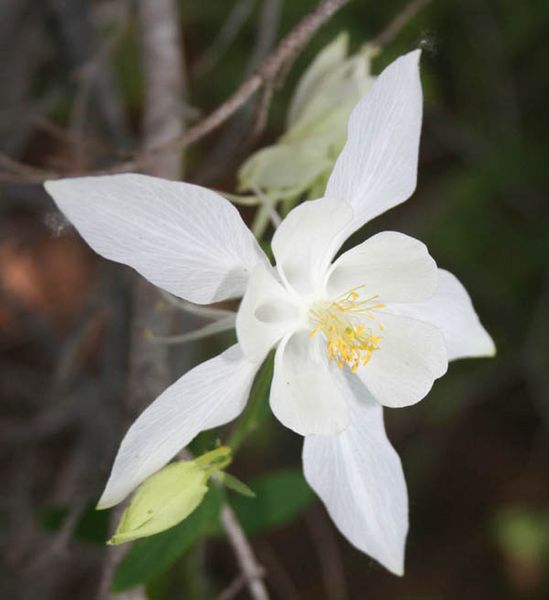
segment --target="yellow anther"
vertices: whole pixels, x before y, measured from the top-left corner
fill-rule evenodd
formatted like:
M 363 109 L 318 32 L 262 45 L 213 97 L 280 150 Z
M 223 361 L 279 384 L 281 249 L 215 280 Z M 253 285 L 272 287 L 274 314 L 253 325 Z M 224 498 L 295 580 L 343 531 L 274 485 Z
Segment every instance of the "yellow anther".
M 327 352 L 329 359 L 335 362 L 341 370 L 346 365 L 355 373 L 359 367 L 368 364 L 374 351 L 378 350 L 380 346 L 381 336 L 365 325 L 362 321 L 365 317 L 374 321 L 380 332 L 384 328 L 377 320 L 377 315 L 372 311 L 384 308 L 383 304 L 375 303 L 379 296 L 374 296 L 360 301 L 360 295 L 356 290 L 361 288 L 355 288 L 331 302 L 318 302 L 310 308 L 310 319 L 313 326 L 310 336 L 313 337 L 321 330 L 327 342 Z

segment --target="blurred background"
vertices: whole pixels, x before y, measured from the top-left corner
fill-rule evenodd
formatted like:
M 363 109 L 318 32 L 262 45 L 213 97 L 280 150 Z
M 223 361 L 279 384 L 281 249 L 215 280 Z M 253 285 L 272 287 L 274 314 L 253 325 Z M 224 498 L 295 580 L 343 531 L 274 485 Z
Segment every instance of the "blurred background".
M 230 496 L 264 568 L 271 597 L 339 600 L 369 598 L 466 599 L 549 598 L 549 274 L 546 267 L 549 250 L 549 4 L 544 0 L 449 0 L 427 3 L 374 60 L 375 73 L 400 54 L 421 45 L 425 110 L 418 188 L 412 199 L 367 225 L 356 239 L 390 228 L 424 240 L 440 266 L 456 273 L 469 291 L 482 321 L 497 343 L 498 357 L 454 363 L 425 400 L 413 407 L 385 412 L 389 436 L 402 459 L 409 488 L 411 525 L 404 578 L 396 578 L 350 546 L 336 530 L 300 475 L 302 441 L 265 412 L 239 451 L 231 471 L 258 491 L 257 501 Z M 140 148 L 145 95 L 139 30 L 134 12 L 121 0 L 1 0 L 0 5 L 0 527 L 0 596 L 4 598 L 55 599 L 106 597 L 112 576 L 120 597 L 144 598 L 143 582 L 149 598 L 216 598 L 235 579 L 238 570 L 228 544 L 216 531 L 183 549 L 184 530 L 151 546 L 135 545 L 133 558 L 114 568 L 111 549 L 104 545 L 113 517 L 93 510 L 129 418 L 144 406 L 127 406 L 128 349 L 136 333 L 132 310 L 133 273 L 94 255 L 62 219 L 39 184 L 41 169 L 67 174 L 106 167 Z M 186 1 L 179 5 L 185 60 L 184 118 L 190 126 L 228 97 L 286 32 L 316 4 L 312 0 Z M 225 125 L 185 151 L 185 178 L 234 193 L 236 169 L 252 150 L 271 143 L 282 133 L 288 103 L 299 76 L 321 48 L 342 31 L 349 32 L 353 50 L 374 37 L 403 9 L 404 2 L 355 0 L 331 18 L 299 56 L 274 96 L 265 131 L 250 147 L 239 142 L 253 124 L 250 104 Z M 229 334 L 192 345 L 169 347 L 168 381 L 229 343 Z M 154 310 L 170 317 L 170 333 L 185 331 L 201 322 L 160 301 Z M 199 436 L 194 451 L 209 448 L 224 431 Z M 248 222 L 254 213 L 248 208 L 241 213 Z

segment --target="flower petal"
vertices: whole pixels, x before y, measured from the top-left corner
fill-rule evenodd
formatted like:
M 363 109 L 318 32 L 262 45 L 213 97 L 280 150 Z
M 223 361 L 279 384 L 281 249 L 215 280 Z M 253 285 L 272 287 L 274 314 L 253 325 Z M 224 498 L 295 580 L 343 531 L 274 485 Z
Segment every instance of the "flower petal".
M 270 395 L 270 403 L 272 411 L 282 424 L 301 435 L 320 434 L 333 434 L 344 430 L 349 421 L 347 404 L 349 395 L 348 387 L 344 382 L 342 374 L 333 363 L 328 362 L 324 340 L 318 336 L 311 338 L 308 331 L 300 331 L 284 338 L 278 346 L 275 357 L 274 372 Z
M 346 252 L 335 261 L 328 277 L 327 290 L 329 297 L 337 297 L 349 290 L 362 286 L 361 296 L 370 297 L 377 294 L 383 302 L 415 302 L 432 296 L 436 289 L 438 276 L 436 264 L 423 243 L 409 236 L 395 232 L 382 232 L 370 238 L 361 244 Z
M 285 282 L 299 293 L 305 295 L 313 295 L 324 278 L 326 269 L 341 244 L 340 234 L 352 220 L 352 211 L 351 206 L 338 200 L 324 198 L 305 202 L 292 210 L 283 221 L 273 236 L 272 247 L 278 271 Z
M 93 249 L 106 258 L 131 266 L 154 284 L 178 296 L 197 303 L 209 303 L 243 294 L 249 275 L 256 264 L 266 260 L 250 231 L 246 228 L 237 211 L 230 203 L 215 193 L 199 186 L 135 174 L 124 174 L 111 176 L 75 178 L 46 182 L 46 188 L 61 210 Z
M 442 333 L 437 327 L 421 321 L 380 311 L 379 320 L 384 327 L 379 349 L 374 352 L 368 364 L 358 369 L 357 374 L 377 401 L 386 406 L 399 407 L 413 404 L 424 398 L 430 390 L 435 380 L 443 375 L 447 369 L 447 351 Z
M 236 323 L 236 329 L 238 340 L 245 355 L 254 362 L 261 362 L 269 351 L 283 336 L 297 328 L 300 321 L 304 318 L 302 314 L 304 309 L 296 304 L 295 300 L 289 295 L 286 289 L 275 277 L 274 268 L 258 265 L 252 273 L 238 312 Z
M 338 529 L 355 547 L 371 556 L 396 575 L 402 575 L 404 570 L 404 553 L 408 524 L 408 503 L 406 486 L 400 460 L 387 438 L 384 428 L 382 407 L 373 400 L 363 398 L 360 402 L 356 401 L 351 404 L 351 418 L 349 427 L 339 435 L 327 436 L 309 436 L 305 438 L 303 457 L 305 478 L 322 500 Z
M 222 425 L 237 417 L 245 406 L 252 382 L 258 367 L 244 358 L 237 343 L 221 354 L 199 365 L 184 375 L 161 394 L 139 417 L 129 429 L 119 448 L 108 483 L 98 504 L 99 508 L 107 508 L 120 502 L 138 485 L 168 462 L 179 450 L 185 446 L 201 431 Z
M 354 211 L 354 218 L 347 235 L 371 219 L 407 199 L 416 188 L 418 153 L 422 116 L 422 93 L 418 66 L 420 51 L 416 50 L 396 60 L 381 73 L 370 91 L 355 107 L 349 120 L 347 142 L 337 161 L 327 185 L 325 196 L 350 202 Z
M 492 339 L 480 322 L 467 291 L 455 276 L 447 271 L 439 269 L 438 289 L 430 299 L 414 304 L 407 304 L 398 307 L 399 313 L 404 315 L 431 323 L 442 331 L 447 347 L 449 360 L 471 357 L 495 356 L 496 349 Z

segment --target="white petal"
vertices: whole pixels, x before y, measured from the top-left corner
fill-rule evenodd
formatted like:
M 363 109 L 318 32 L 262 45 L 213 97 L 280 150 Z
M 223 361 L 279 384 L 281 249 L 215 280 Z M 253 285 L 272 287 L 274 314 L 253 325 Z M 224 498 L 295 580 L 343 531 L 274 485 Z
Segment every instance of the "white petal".
M 381 73 L 370 91 L 354 108 L 348 124 L 348 140 L 337 161 L 327 185 L 325 196 L 350 202 L 354 211 L 354 219 L 348 233 L 352 232 L 374 217 L 407 199 L 413 192 L 416 186 L 419 141 L 422 118 L 422 93 L 418 65 L 420 51 L 416 50 L 396 60 Z
M 272 247 L 280 275 L 288 284 L 300 293 L 306 295 L 313 295 L 324 278 L 326 269 L 342 242 L 341 234 L 352 220 L 352 210 L 349 205 L 338 200 L 324 198 L 305 202 L 292 210 L 283 221 L 273 236 Z
M 109 480 L 98 505 L 101 508 L 107 508 L 120 502 L 137 486 L 169 461 L 201 431 L 222 425 L 236 418 L 244 408 L 254 376 L 258 367 L 244 358 L 238 344 L 231 347 L 221 354 L 199 365 L 187 373 L 168 388 L 147 408 L 131 426 L 122 442 L 115 460 Z
M 131 266 L 154 284 L 178 296 L 197 303 L 209 303 L 223 299 L 242 295 L 249 275 L 257 262 L 266 260 L 255 240 L 232 205 L 216 193 L 196 185 L 165 180 L 137 174 L 123 174 L 112 176 L 76 178 L 46 182 L 46 188 L 62 211 L 92 248 L 106 258 Z
M 374 236 L 340 256 L 332 266 L 328 280 L 327 290 L 330 297 L 337 297 L 349 290 L 363 286 L 359 292 L 361 297 L 370 297 L 378 294 L 382 302 L 415 302 L 432 296 L 436 289 L 438 276 L 436 264 L 423 243 L 409 236 L 395 232 L 383 232 Z
M 493 340 L 483 327 L 475 311 L 467 291 L 455 276 L 447 271 L 440 269 L 437 290 L 433 297 L 425 301 L 414 304 L 398 306 L 399 313 L 431 323 L 442 331 L 447 347 L 449 360 L 471 357 L 494 356 L 496 351 Z
M 427 395 L 436 379 L 442 376 L 447 371 L 447 350 L 442 333 L 437 327 L 421 321 L 380 311 L 378 317 L 384 328 L 379 349 L 373 352 L 370 362 L 364 367 L 358 369 L 357 374 L 378 402 L 386 406 L 399 407 L 410 405 L 419 401 Z
M 305 478 L 322 500 L 335 524 L 341 532 L 355 547 L 371 556 L 396 575 L 402 575 L 404 570 L 404 553 L 408 524 L 408 503 L 406 486 L 400 460 L 386 436 L 383 421 L 382 407 L 371 399 L 352 403 L 350 425 L 344 432 L 333 436 L 308 436 L 305 440 L 303 456 Z
M 272 411 L 282 424 L 301 435 L 320 434 L 332 434 L 343 430 L 349 424 L 348 409 L 349 391 L 342 374 L 333 363 L 328 362 L 324 340 L 319 336 L 311 338 L 308 331 L 300 331 L 283 339 L 278 346 L 275 357 L 274 372 L 270 395 L 270 403 Z
M 272 267 L 265 267 L 259 264 L 252 273 L 238 312 L 236 323 L 237 337 L 245 355 L 254 362 L 261 362 L 269 351 L 283 336 L 297 328 L 299 321 L 304 318 L 303 313 L 304 309 L 296 304 L 295 300 L 289 295 L 286 289 L 275 277 L 276 273 Z

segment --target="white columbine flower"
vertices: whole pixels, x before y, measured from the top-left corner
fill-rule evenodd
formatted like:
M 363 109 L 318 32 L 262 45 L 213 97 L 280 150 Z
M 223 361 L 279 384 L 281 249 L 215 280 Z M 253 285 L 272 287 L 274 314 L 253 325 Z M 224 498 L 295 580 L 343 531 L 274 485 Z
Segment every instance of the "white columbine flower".
M 380 76 L 371 90 L 357 105 L 350 116 L 347 142 L 330 177 L 324 197 L 294 208 L 277 230 L 271 243 L 277 266 L 272 267 L 234 207 L 218 194 L 198 186 L 132 174 L 51 181 L 46 186 L 58 205 L 94 250 L 108 258 L 131 266 L 156 285 L 181 298 L 203 305 L 243 295 L 236 322 L 238 344 L 191 370 L 162 393 L 133 424 L 123 440 L 99 506 L 106 508 L 117 504 L 203 430 L 223 425 L 241 414 L 257 370 L 271 348 L 277 348 L 269 403 L 280 422 L 305 437 L 303 459 L 305 478 L 322 499 L 337 526 L 350 542 L 397 574 L 401 574 L 408 523 L 406 487 L 399 458 L 385 435 L 382 406 L 399 407 L 416 403 L 428 393 L 435 380 L 446 372 L 448 359 L 493 355 L 495 345 L 480 323 L 465 289 L 452 274 L 438 269 L 423 243 L 397 232 L 381 232 L 333 260 L 345 239 L 369 220 L 407 199 L 415 189 L 422 110 L 422 96 L 418 70 L 419 50 L 397 59 Z

